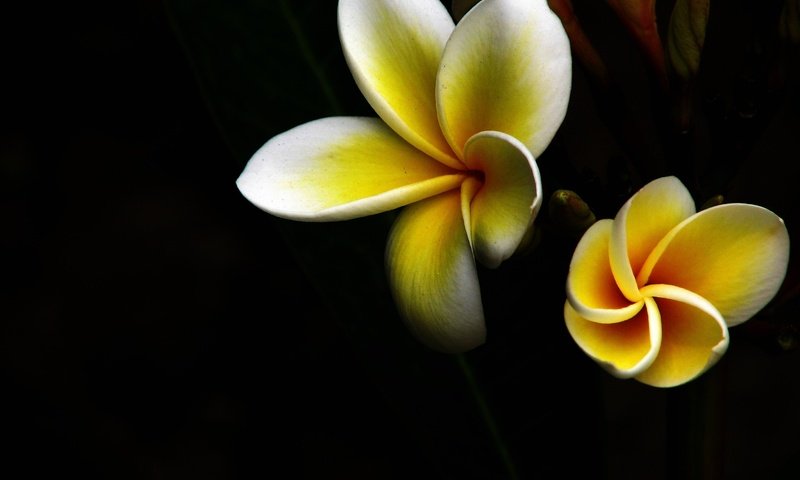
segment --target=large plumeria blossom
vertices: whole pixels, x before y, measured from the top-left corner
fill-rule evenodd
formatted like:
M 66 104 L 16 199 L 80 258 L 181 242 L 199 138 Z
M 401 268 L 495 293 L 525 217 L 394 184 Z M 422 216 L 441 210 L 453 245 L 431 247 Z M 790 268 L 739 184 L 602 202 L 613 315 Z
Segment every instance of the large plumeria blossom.
M 746 321 L 766 305 L 776 294 L 786 274 L 789 254 L 789 237 L 783 221 L 769 210 L 750 204 L 723 204 L 697 212 L 689 192 L 676 177 L 665 177 L 649 183 L 624 204 L 614 219 L 600 220 L 587 230 L 575 249 L 567 280 L 566 324 L 572 337 L 587 354 L 616 376 L 636 379 L 651 386 L 670 387 L 690 381 L 711 367 L 725 353 L 729 340 L 728 328 Z
M 485 342 L 485 327 L 475 259 L 489 268 L 496 267 L 516 251 L 541 206 L 541 183 L 535 158 L 546 148 L 565 116 L 571 85 L 571 59 L 567 35 L 545 0 L 482 0 L 456 26 L 440 0 L 340 0 L 338 7 L 339 34 L 347 63 L 360 89 L 380 118 L 334 117 L 309 122 L 270 139 L 251 159 L 236 182 L 241 192 L 252 203 L 275 216 L 304 221 L 331 221 L 351 219 L 403 207 L 389 235 L 386 260 L 389 281 L 398 310 L 412 332 L 429 347 L 448 352 L 466 351 Z

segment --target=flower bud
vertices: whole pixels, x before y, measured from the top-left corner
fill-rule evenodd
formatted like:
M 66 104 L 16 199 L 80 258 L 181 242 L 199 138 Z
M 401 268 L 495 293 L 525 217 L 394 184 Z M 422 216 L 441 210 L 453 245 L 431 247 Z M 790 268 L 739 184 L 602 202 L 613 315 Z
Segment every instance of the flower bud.
M 718 194 L 711 197 L 704 202 L 700 208 L 700 210 L 704 210 L 724 203 L 724 196 Z
M 557 227 L 572 233 L 582 233 L 596 221 L 596 217 L 586 202 L 576 193 L 570 190 L 561 189 L 554 192 L 550 199 L 549 206 L 549 214 L 552 221 Z

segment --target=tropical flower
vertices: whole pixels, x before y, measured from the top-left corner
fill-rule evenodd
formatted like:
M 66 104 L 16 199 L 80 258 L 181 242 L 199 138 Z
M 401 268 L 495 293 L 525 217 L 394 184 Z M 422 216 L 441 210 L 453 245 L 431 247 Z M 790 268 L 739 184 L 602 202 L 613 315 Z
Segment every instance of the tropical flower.
M 694 202 L 684 185 L 675 177 L 665 177 L 649 183 L 624 204 L 615 218 L 598 221 L 584 235 L 575 250 L 567 280 L 566 324 L 572 337 L 587 354 L 616 376 L 636 379 L 652 386 L 669 387 L 688 382 L 710 368 L 725 352 L 729 341 L 728 328 L 745 322 L 766 305 L 776 294 L 786 273 L 789 253 L 789 237 L 783 221 L 769 210 L 750 204 L 721 204 L 696 213 Z
M 485 342 L 485 324 L 475 259 L 489 268 L 496 267 L 516 251 L 541 206 L 541 183 L 535 158 L 546 148 L 565 116 L 571 85 L 571 59 L 568 40 L 558 18 L 549 9 L 545 0 L 485 0 L 474 7 L 456 26 L 440 0 L 340 0 L 338 7 L 339 34 L 347 62 L 359 88 L 380 118 L 334 117 L 309 122 L 270 139 L 250 160 L 236 183 L 244 196 L 256 206 L 276 216 L 303 221 L 331 221 L 351 219 L 403 207 L 389 235 L 385 261 L 392 292 L 402 318 L 417 337 L 432 348 L 450 352 L 465 351 Z

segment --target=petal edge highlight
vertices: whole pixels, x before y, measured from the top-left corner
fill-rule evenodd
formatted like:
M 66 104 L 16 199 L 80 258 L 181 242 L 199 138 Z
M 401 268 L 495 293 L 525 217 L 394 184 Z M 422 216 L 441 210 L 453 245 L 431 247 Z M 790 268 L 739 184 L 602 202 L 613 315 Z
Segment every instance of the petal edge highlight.
M 534 220 L 542 203 L 541 193 L 542 189 L 538 166 L 526 147 L 515 138 L 500 132 L 487 131 L 476 134 L 466 144 L 464 161 L 469 168 L 483 173 L 483 184 L 471 200 L 471 237 L 476 258 L 481 264 L 494 269 L 514 253 Z
M 647 184 L 632 196 L 620 209 L 615 219 L 611 242 L 610 256 L 613 271 L 621 290 L 629 300 L 635 301 L 639 299 L 638 287 L 644 284 L 640 276 L 640 271 L 647 258 L 661 239 L 669 233 L 671 229 L 695 213 L 694 201 L 685 186 L 675 177 L 662 177 Z
M 566 288 L 569 303 L 579 315 L 589 320 L 600 323 L 614 323 L 628 320 L 637 314 L 644 305 L 643 301 L 632 302 L 623 295 L 617 284 L 609 262 L 609 245 L 614 221 L 605 219 L 596 222 L 584 233 L 575 250 L 570 264 Z
M 637 380 L 655 387 L 673 387 L 690 381 L 708 370 L 721 358 L 728 346 L 728 330 L 722 317 L 705 299 L 687 291 L 664 285 L 654 285 L 650 293 L 660 295 L 656 299 L 662 318 L 663 337 L 659 355 L 648 369 L 636 376 Z
M 602 324 L 582 318 L 566 301 L 564 309 L 564 315 L 568 331 L 582 350 L 611 374 L 620 378 L 630 378 L 639 375 L 651 365 L 658 355 L 661 342 L 661 318 L 657 307 L 653 299 L 644 299 L 645 307 L 637 315 L 627 321 L 611 324 Z

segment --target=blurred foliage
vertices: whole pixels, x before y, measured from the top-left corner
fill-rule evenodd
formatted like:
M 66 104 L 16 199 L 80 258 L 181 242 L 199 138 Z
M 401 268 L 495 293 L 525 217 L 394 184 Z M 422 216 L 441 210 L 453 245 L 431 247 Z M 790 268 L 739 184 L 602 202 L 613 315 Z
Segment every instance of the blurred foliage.
M 677 0 L 670 18 L 668 33 L 667 48 L 669 64 L 681 79 L 685 81 L 694 76 L 697 72 L 700 62 L 708 19 L 710 0 Z

